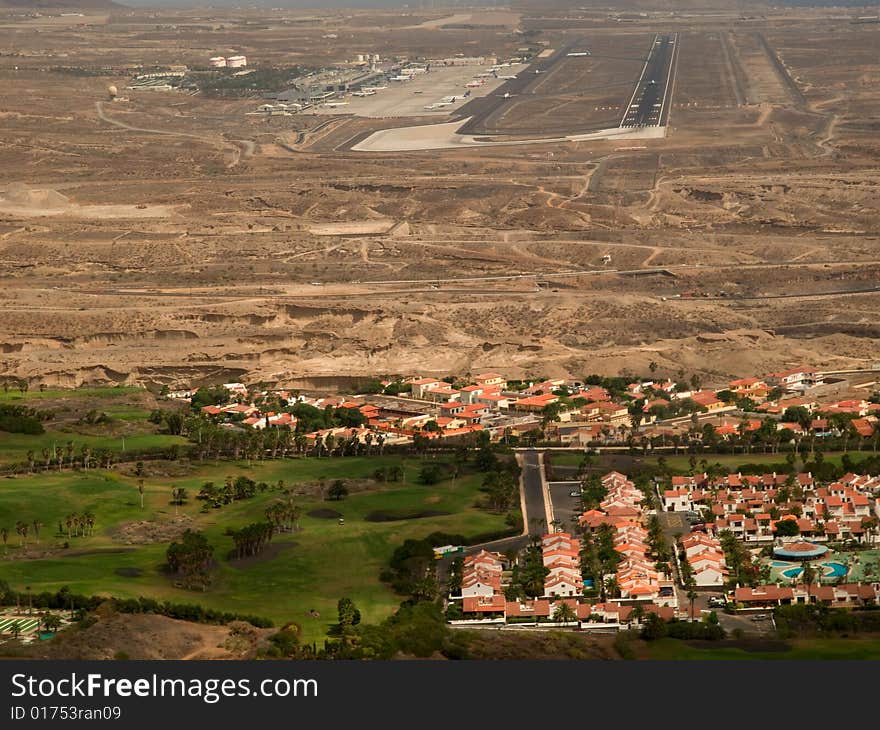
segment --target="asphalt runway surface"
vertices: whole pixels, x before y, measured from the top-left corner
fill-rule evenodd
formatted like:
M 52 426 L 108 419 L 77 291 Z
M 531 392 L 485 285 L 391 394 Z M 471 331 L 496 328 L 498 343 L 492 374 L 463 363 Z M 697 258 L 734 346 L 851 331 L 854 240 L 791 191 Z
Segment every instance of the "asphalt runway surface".
M 651 50 L 627 108 L 620 123 L 622 128 L 633 127 L 664 126 L 668 117 L 669 99 L 672 84 L 676 37 L 672 35 L 657 35 L 653 43 Z

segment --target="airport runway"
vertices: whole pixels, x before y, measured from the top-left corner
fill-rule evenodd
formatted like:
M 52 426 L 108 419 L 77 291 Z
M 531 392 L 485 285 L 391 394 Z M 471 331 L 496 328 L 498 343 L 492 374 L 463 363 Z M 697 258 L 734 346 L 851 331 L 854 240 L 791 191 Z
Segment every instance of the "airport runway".
M 547 58 L 537 59 L 525 68 L 518 68 L 514 71 L 516 78 L 508 80 L 491 94 L 471 101 L 457 111 L 457 119 L 471 118 L 457 131 L 462 135 L 494 133 L 486 127 L 486 123 L 495 112 L 512 98 L 527 93 L 527 88 L 541 78 L 541 74 L 547 73 L 557 64 L 566 58 L 568 53 L 582 43 L 582 39 L 578 38 L 569 42 Z
M 642 71 L 620 123 L 620 128 L 641 127 L 664 127 L 668 118 L 678 34 L 671 35 L 656 35 Z

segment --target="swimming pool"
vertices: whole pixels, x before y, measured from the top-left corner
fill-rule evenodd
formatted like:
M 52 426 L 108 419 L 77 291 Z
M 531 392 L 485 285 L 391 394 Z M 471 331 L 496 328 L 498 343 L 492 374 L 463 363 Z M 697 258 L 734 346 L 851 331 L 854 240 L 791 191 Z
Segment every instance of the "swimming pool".
M 838 578 L 846 575 L 848 571 L 847 567 L 842 563 L 834 561 L 828 561 L 819 564 L 817 567 L 822 568 L 821 578 Z M 781 575 L 789 579 L 797 578 L 802 574 L 803 568 L 796 565 L 781 571 Z M 773 561 L 771 565 L 778 568 L 792 565 L 782 561 Z

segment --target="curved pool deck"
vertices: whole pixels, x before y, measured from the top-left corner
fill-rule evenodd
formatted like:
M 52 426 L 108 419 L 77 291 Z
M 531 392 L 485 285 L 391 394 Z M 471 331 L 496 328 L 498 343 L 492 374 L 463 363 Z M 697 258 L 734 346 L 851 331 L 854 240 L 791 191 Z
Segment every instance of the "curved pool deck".
M 821 578 L 826 579 L 834 579 L 846 576 L 849 571 L 846 565 L 837 561 L 826 561 L 819 564 L 815 567 L 822 568 Z M 775 560 L 771 562 L 771 567 L 778 568 L 784 568 L 780 572 L 782 576 L 788 579 L 793 579 L 798 577 L 803 573 L 803 569 L 799 564 Z

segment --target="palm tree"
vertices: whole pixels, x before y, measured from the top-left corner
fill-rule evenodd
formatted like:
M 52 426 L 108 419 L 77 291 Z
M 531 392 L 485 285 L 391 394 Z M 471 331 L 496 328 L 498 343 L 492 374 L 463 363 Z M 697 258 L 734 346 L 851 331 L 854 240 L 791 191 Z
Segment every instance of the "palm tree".
M 802 577 L 806 591 L 806 600 L 809 605 L 810 602 L 810 588 L 815 579 L 815 571 L 811 564 L 806 559 L 802 563 Z
M 56 631 L 60 626 L 61 620 L 58 616 L 47 611 L 41 614 L 41 623 L 46 632 L 48 633 Z
M 695 589 L 695 582 L 692 577 L 687 580 L 687 597 L 689 601 L 690 610 L 689 611 L 691 621 L 694 621 L 694 602 L 698 595 Z
M 608 598 L 615 598 L 619 597 L 620 589 L 619 585 L 615 577 L 608 577 L 604 582 L 604 587 L 605 593 Z
M 294 435 L 294 446 L 296 450 L 300 455 L 304 455 L 306 450 L 307 443 L 307 439 L 304 433 L 300 432 Z
M 553 617 L 554 622 L 565 624 L 576 622 L 578 619 L 576 611 L 571 605 L 566 602 L 558 602 L 554 608 Z

